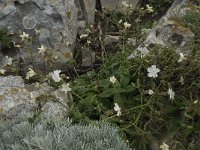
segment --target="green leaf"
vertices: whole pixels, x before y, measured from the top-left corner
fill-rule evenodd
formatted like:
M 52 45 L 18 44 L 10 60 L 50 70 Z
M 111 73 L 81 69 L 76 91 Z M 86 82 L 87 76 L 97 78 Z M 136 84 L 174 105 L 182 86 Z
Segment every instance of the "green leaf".
M 100 97 L 110 97 L 114 95 L 114 94 L 118 94 L 126 91 L 124 90 L 126 89 L 118 88 L 111 88 L 104 90 L 100 95 Z
M 129 73 L 125 74 L 123 72 L 120 76 L 120 84 L 122 88 L 123 86 L 123 88 L 127 86 L 129 84 L 130 80 L 130 74 Z

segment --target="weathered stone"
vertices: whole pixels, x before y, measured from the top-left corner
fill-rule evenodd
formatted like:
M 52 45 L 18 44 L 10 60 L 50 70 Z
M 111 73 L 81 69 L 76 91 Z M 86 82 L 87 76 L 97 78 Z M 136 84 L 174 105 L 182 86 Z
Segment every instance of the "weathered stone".
M 95 61 L 95 53 L 90 50 L 87 48 L 82 48 L 82 64 L 80 65 L 85 66 L 91 66 Z
M 37 55 L 38 49 L 42 45 L 48 48 L 48 53 L 53 56 L 58 56 L 57 62 L 65 64 L 68 60 L 65 55 L 70 49 L 72 52 L 72 47 L 69 47 L 69 45 L 73 45 L 76 40 L 78 29 L 78 23 L 82 15 L 82 21 L 86 21 L 86 23 L 93 23 L 95 10 L 96 0 L 64 0 L 66 1 L 60 0 L 7 0 L 3 1 L 0 1 L 0 28 L 7 28 L 10 33 L 16 33 L 13 35 L 18 35 L 18 39 L 16 36 L 13 36 L 13 42 L 22 45 L 19 55 L 27 61 L 41 63 L 42 59 Z M 32 39 L 32 43 L 29 45 L 32 50 L 31 54 L 29 48 L 25 47 L 23 49 L 23 43 L 19 37 L 24 31 L 29 34 Z M 29 58 L 33 56 L 34 60 Z
M 115 44 L 119 42 L 119 36 L 106 35 L 105 38 L 104 43 L 106 46 L 112 44 L 110 45 Z
M 144 42 L 144 46 L 148 46 L 152 44 L 156 44 L 168 47 L 177 47 L 177 50 L 180 51 L 184 51 L 187 49 L 187 45 L 191 42 L 194 36 L 194 35 L 190 29 L 185 27 L 180 24 L 174 19 L 172 18 L 184 16 L 183 15 L 186 13 L 187 13 L 187 6 L 186 6 L 189 2 L 189 0 L 175 0 L 175 1 L 164 16 L 160 19 L 158 23 L 152 30 L 149 34 Z
M 107 10 L 115 10 L 123 12 L 128 10 L 129 8 L 131 11 L 132 12 L 134 10 L 139 2 L 139 0 L 101 0 L 102 7 Z
M 61 90 L 61 89 L 54 91 L 54 88 L 45 83 L 43 84 L 37 84 L 25 85 L 23 79 L 19 76 L 9 76 L 5 77 L 0 77 L 0 118 L 4 117 L 9 118 L 14 118 L 21 114 L 31 114 L 35 112 L 39 109 L 42 109 L 42 115 L 47 116 L 47 115 L 51 115 L 53 117 L 61 117 L 65 115 L 67 111 L 67 102 L 71 97 L 66 96 Z

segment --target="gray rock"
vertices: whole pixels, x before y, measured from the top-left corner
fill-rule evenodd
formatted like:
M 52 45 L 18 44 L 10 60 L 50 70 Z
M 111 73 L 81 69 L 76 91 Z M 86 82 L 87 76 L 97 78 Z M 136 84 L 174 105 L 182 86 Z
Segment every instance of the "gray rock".
M 168 47 L 177 47 L 177 51 L 184 51 L 187 49 L 187 45 L 191 42 L 194 36 L 194 35 L 191 30 L 182 26 L 176 22 L 173 18 L 183 16 L 187 11 L 186 4 L 190 3 L 189 2 L 189 0 L 175 0 L 175 1 L 164 16 L 160 19 L 158 23 L 152 30 L 148 35 L 144 43 L 145 46 L 148 46 L 152 44 L 156 44 Z
M 80 65 L 84 66 L 88 66 L 87 67 L 92 65 L 95 61 L 96 56 L 95 58 L 95 52 L 93 52 L 87 48 L 82 48 L 82 64 Z
M 79 4 L 83 11 L 84 20 L 89 24 L 94 23 L 94 15 L 96 4 L 96 0 L 78 0 Z
M 119 42 L 119 36 L 106 35 L 105 38 L 104 43 L 106 46 L 112 44 L 110 45 L 115 44 Z
M 131 7 L 129 8 L 131 11 L 132 12 L 136 7 L 139 2 L 139 0 L 101 0 L 102 7 L 106 10 L 115 10 L 123 12 L 127 11 L 127 7 L 123 5 L 123 2 Z
M 59 89 L 55 91 L 54 92 L 54 88 L 45 83 L 43 84 L 39 84 L 25 85 L 23 79 L 19 76 L 8 76 L 6 77 L 0 77 L 0 118 L 9 118 L 11 119 L 16 117 L 20 115 L 21 114 L 32 114 L 38 110 L 38 109 L 42 109 L 42 115 L 47 116 L 58 117 L 62 117 L 66 114 L 67 110 L 67 101 L 72 98 L 67 96 Z
M 16 33 L 16 35 L 20 35 L 24 32 L 28 33 L 32 39 L 31 49 L 33 49 L 32 54 L 25 48 L 20 47 L 20 56 L 24 58 L 27 61 L 36 62 L 41 63 L 41 58 L 37 56 L 38 48 L 42 45 L 48 48 L 48 53 L 54 56 L 58 57 L 57 61 L 61 63 L 65 63 L 68 61 L 64 55 L 67 52 L 72 48 L 67 45 L 73 44 L 76 40 L 78 29 L 78 22 L 83 16 L 82 20 L 88 23 L 93 23 L 95 10 L 96 0 L 81 0 L 83 1 L 75 0 L 5 0 L 0 3 L 0 28 L 7 28 L 10 33 Z M 13 41 L 18 44 L 22 43 L 21 38 L 13 37 Z M 40 30 L 40 34 L 36 34 L 35 30 Z M 33 55 L 34 60 L 29 59 Z

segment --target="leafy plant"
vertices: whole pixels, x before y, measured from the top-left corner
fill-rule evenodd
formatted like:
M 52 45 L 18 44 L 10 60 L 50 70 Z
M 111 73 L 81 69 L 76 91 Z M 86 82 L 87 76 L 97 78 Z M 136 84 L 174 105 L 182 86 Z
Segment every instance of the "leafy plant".
M 174 149 L 187 149 L 196 150 L 198 143 L 192 143 L 194 137 L 200 133 L 200 128 L 198 127 L 200 115 L 199 90 L 200 92 L 200 56 L 199 49 L 200 43 L 198 42 L 200 38 L 199 34 L 200 30 L 198 23 L 198 17 L 190 17 L 182 20 L 187 22 L 188 26 L 195 34 L 195 39 L 190 48 L 190 53 L 186 54 L 177 53 L 175 48 L 167 48 L 156 46 L 149 48 L 149 54 L 145 56 L 141 51 L 135 50 L 136 48 L 122 41 L 115 49 L 118 53 L 111 54 L 101 68 L 97 73 L 93 71 L 89 72 L 85 75 L 81 76 L 74 81 L 72 89 L 74 97 L 74 101 L 70 105 L 70 109 L 69 116 L 74 118 L 74 122 L 81 122 L 90 123 L 96 120 L 105 120 L 119 126 L 120 130 L 133 148 L 145 150 L 151 148 L 153 143 L 160 145 L 165 141 L 166 141 L 168 145 Z M 151 78 L 148 74 L 150 69 L 154 64 L 158 70 L 157 77 Z M 121 116 L 117 114 L 115 106 L 117 103 L 119 106 L 118 111 L 121 111 Z M 112 81 L 111 77 L 115 76 L 116 80 Z M 132 52 L 132 58 L 129 56 Z M 196 14 L 200 16 L 198 11 Z M 126 39 L 121 38 L 125 41 Z M 180 58 L 184 56 L 181 60 Z
M 3 48 L 10 48 L 12 43 L 12 39 L 11 38 L 8 34 L 8 33 L 7 29 L 0 29 L 0 44 L 2 47 Z

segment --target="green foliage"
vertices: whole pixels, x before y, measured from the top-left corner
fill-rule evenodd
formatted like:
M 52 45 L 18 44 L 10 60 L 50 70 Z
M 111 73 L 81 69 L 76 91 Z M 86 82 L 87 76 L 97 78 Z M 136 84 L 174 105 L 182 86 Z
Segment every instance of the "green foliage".
M 112 126 L 104 122 L 98 123 L 97 121 L 96 125 L 86 125 L 80 124 L 72 125 L 69 119 L 64 120 L 56 119 L 42 119 L 36 123 L 30 124 L 26 121 L 21 121 L 17 120 L 13 121 L 7 121 L 0 124 L 0 149 L 3 150 L 52 150 L 101 150 L 129 150 L 128 145 L 123 142 L 121 138 L 118 134 L 118 130 Z
M 187 137 L 195 131 L 199 131 L 196 118 L 200 117 L 200 106 L 198 101 L 197 105 L 194 101 L 199 100 L 200 80 L 199 81 L 200 71 L 199 72 L 200 64 L 200 55 L 181 63 L 178 63 L 179 55 L 172 49 L 156 47 L 151 49 L 151 55 L 144 58 L 135 58 L 127 61 L 127 53 L 120 52 L 111 58 L 104 66 L 97 76 L 87 75 L 75 81 L 73 89 L 79 96 L 75 96 L 75 100 L 71 105 L 70 117 L 73 117 L 77 122 L 80 121 L 89 122 L 89 120 L 98 120 L 100 119 L 109 121 L 118 125 L 124 133 L 126 133 L 128 139 L 131 140 L 133 145 L 139 144 L 137 148 L 142 149 L 147 149 L 147 145 L 152 142 L 153 139 L 160 139 L 169 134 L 173 137 L 175 141 L 185 142 L 187 141 Z M 147 68 L 152 65 L 156 65 L 161 71 L 156 79 L 152 79 L 147 76 Z M 122 108 L 122 116 L 117 117 L 113 109 L 115 102 Z M 175 91 L 175 100 L 170 100 L 167 92 L 169 87 Z M 113 84 L 109 81 L 109 77 L 114 75 L 117 79 L 117 83 Z M 148 95 L 148 90 L 151 89 L 155 92 L 154 95 Z M 180 134 L 185 137 L 183 138 L 176 137 L 176 134 Z
M 2 47 L 3 48 L 10 48 L 12 43 L 12 39 L 11 38 L 8 34 L 8 31 L 5 29 L 0 29 L 0 44 Z
M 190 14 L 181 20 L 194 32 L 195 36 L 194 42 L 190 45 L 190 53 L 187 54 L 182 62 L 178 62 L 180 56 L 174 48 L 167 48 L 156 46 L 149 48 L 150 54 L 144 57 L 139 57 L 142 55 L 133 46 L 125 43 L 126 38 L 122 38 L 123 41 L 114 50 L 118 52 L 108 57 L 108 58 L 98 73 L 93 72 L 93 71 L 76 79 L 72 87 L 74 98 L 74 102 L 70 103 L 70 110 L 69 115 L 74 118 L 75 123 L 81 121 L 81 122 L 90 123 L 96 120 L 105 120 L 119 126 L 120 131 L 123 133 L 125 138 L 129 140 L 130 144 L 133 148 L 145 150 L 149 149 L 152 143 L 162 144 L 163 140 L 167 141 L 168 144 L 176 149 L 186 149 L 197 150 L 199 146 L 198 141 L 194 142 L 195 137 L 198 138 L 200 131 L 199 125 L 200 121 L 200 97 L 199 93 L 200 89 L 200 55 L 199 51 L 200 43 L 199 11 L 194 14 Z M 157 78 L 149 78 L 147 68 L 153 65 L 160 69 L 160 71 Z M 114 109 L 114 103 L 117 103 L 121 109 L 122 115 L 119 117 Z M 174 99 L 170 99 L 168 92 L 170 87 L 175 93 Z M 131 52 L 136 52 L 136 57 L 131 59 L 127 59 Z M 110 82 L 110 77 L 113 76 L 118 80 L 114 83 Z M 153 90 L 154 94 L 152 95 L 148 94 L 148 90 Z

